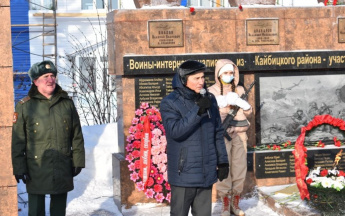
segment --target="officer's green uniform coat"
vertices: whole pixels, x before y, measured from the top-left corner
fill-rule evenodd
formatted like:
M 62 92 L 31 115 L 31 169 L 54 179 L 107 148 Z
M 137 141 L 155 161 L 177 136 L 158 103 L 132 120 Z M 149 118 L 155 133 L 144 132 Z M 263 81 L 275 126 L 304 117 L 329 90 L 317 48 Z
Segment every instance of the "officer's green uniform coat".
M 58 194 L 67 192 L 73 190 L 73 186 L 72 167 L 85 167 L 85 157 L 84 142 L 79 117 L 73 102 L 58 84 L 53 95 L 49 100 L 39 93 L 36 86 L 32 85 L 30 90 L 28 96 L 17 104 L 15 110 L 17 118 L 13 125 L 12 148 L 13 175 L 17 175 L 27 173 L 31 176 L 31 181 L 28 181 L 26 185 L 28 193 L 35 194 Z

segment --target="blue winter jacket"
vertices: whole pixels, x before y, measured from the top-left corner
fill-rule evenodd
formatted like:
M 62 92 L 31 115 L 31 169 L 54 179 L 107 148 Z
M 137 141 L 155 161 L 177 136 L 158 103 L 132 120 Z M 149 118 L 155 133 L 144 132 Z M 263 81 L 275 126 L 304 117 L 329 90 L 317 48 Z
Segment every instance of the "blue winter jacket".
M 198 94 L 184 86 L 181 81 L 178 74 L 175 74 L 172 83 L 174 90 L 160 102 L 160 110 L 167 138 L 168 176 L 168 181 L 171 185 L 183 187 L 208 187 L 214 184 L 217 180 L 217 164 L 228 163 L 227 153 L 225 146 L 220 116 L 215 98 L 210 92 L 207 96 L 211 98 L 212 102 L 212 106 L 209 110 L 211 117 L 210 119 L 207 113 L 198 116 L 199 106 L 194 102 Z

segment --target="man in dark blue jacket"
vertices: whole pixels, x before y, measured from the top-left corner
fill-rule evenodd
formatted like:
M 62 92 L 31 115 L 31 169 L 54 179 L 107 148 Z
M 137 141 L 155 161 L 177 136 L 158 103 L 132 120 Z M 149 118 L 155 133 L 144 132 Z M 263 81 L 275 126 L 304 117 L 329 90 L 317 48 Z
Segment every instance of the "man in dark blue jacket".
M 164 98 L 160 104 L 160 108 L 167 139 L 168 171 L 168 181 L 171 186 L 171 204 L 170 216 L 187 216 L 190 208 L 193 215 L 204 216 L 210 216 L 212 209 L 212 186 L 219 178 L 220 182 L 228 176 L 229 166 L 223 135 L 220 116 L 216 100 L 212 94 L 204 93 L 206 87 L 204 73 L 206 69 L 205 65 L 197 61 L 191 60 L 187 60 L 181 64 L 173 79 L 172 84 L 174 91 Z

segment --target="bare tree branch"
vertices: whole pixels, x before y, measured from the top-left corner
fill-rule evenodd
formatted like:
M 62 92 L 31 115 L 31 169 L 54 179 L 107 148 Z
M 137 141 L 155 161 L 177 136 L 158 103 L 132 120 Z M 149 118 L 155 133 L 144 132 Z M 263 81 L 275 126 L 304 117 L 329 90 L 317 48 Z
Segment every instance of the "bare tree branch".
M 114 122 L 117 120 L 116 89 L 113 85 L 112 78 L 108 73 L 107 44 L 105 21 L 100 19 L 98 15 L 97 25 L 96 27 L 90 19 L 88 19 L 93 31 L 95 42 L 89 40 L 90 35 L 87 36 L 82 30 L 78 28 L 80 34 L 83 38 L 85 43 L 74 35 L 69 35 L 69 37 L 71 46 L 75 52 L 62 57 L 66 62 L 67 68 L 61 68 L 59 71 L 72 80 L 71 91 L 75 97 L 76 101 L 76 106 L 80 114 L 81 121 L 85 122 L 87 125 L 96 124 L 104 124 Z

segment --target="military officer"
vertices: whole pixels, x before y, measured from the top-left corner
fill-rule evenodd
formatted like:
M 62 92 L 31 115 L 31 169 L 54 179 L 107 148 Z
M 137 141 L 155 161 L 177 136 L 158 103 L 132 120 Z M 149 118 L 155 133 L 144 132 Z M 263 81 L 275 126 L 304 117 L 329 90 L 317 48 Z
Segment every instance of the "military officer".
M 66 214 L 67 192 L 73 190 L 73 177 L 79 174 L 85 166 L 85 158 L 84 141 L 78 114 L 73 102 L 68 95 L 56 82 L 57 69 L 51 61 L 43 61 L 33 64 L 28 73 L 31 80 L 32 84 L 27 96 L 16 104 L 13 121 L 12 142 L 12 157 L 13 173 L 18 183 L 21 179 L 26 185 L 29 203 L 29 215 L 40 216 L 45 216 L 45 194 L 50 194 L 50 216 L 61 216 Z

